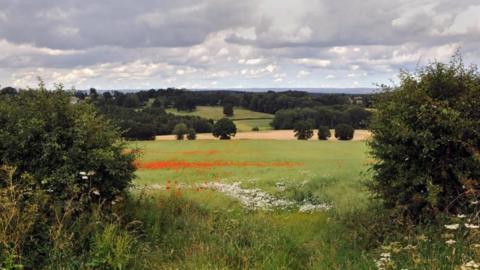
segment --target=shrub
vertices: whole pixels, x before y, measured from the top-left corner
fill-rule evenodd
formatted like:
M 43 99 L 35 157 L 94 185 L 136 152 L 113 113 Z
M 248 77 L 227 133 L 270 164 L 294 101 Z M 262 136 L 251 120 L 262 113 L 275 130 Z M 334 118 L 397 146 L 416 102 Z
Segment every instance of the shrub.
M 371 127 L 373 137 L 370 143 L 372 156 L 379 161 L 373 167 L 373 181 L 370 187 L 377 197 L 381 198 L 387 207 L 402 210 L 411 217 L 429 216 L 440 211 L 455 213 L 467 208 L 470 200 L 479 200 L 480 169 L 479 149 L 480 145 L 480 75 L 476 68 L 465 68 L 460 57 L 454 57 L 450 64 L 433 63 L 419 70 L 415 74 L 401 73 L 399 86 L 392 89 L 387 88 L 376 100 L 376 111 Z
M 259 128 L 258 127 L 254 127 L 253 126 L 252 131 L 259 131 Z
M 313 135 L 313 122 L 311 121 L 301 121 L 297 123 L 296 123 L 294 128 L 295 138 L 296 136 L 298 140 L 306 140 L 310 139 Z
M 185 135 L 188 131 L 188 129 L 187 125 L 183 123 L 176 124 L 172 132 L 176 137 L 177 140 L 183 140 Z
M 226 116 L 230 117 L 234 115 L 234 111 L 233 106 L 232 104 L 228 104 L 228 103 L 223 105 L 223 114 Z
M 190 140 L 196 140 L 196 133 L 195 129 L 191 128 L 188 130 L 187 139 Z
M 354 128 L 351 126 L 347 124 L 340 124 L 335 127 L 335 137 L 339 140 L 349 140 L 353 139 L 354 132 Z
M 226 118 L 222 118 L 215 123 L 213 127 L 213 131 L 212 132 L 214 137 L 218 137 L 222 140 L 227 140 L 231 138 L 231 136 L 235 136 L 237 130 L 235 124 L 230 119 Z
M 321 140 L 327 140 L 331 137 L 331 133 L 329 127 L 325 126 L 320 126 L 318 129 L 318 139 Z
M 47 91 L 41 83 L 39 90 L 20 91 L 16 96 L 0 96 L 0 164 L 7 164 L 17 167 L 12 181 L 22 188 L 34 188 L 43 191 L 58 201 L 74 200 L 78 201 L 77 208 L 87 207 L 91 201 L 111 201 L 128 187 L 134 175 L 134 154 L 130 151 L 126 151 L 125 146 L 120 139 L 119 131 L 111 125 L 109 121 L 98 115 L 92 105 L 86 103 L 70 104 L 70 94 L 61 90 L 55 91 Z M 5 181 L 0 181 L 0 188 L 6 186 Z M 24 177 L 27 173 L 30 177 Z

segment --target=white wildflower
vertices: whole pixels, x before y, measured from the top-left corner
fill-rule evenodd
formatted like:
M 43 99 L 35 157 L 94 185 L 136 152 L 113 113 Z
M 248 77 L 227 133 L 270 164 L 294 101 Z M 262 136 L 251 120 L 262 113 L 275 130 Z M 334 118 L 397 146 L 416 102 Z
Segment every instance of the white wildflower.
M 100 192 L 96 189 L 92 191 L 93 194 L 99 196 L 100 194 Z
M 452 239 L 451 239 L 444 242 L 447 243 L 445 244 L 452 245 L 456 243 L 456 241 Z
M 463 214 L 458 214 L 457 217 L 460 218 L 464 218 L 467 216 Z
M 449 230 L 457 230 L 459 228 L 459 224 L 451 224 L 449 225 L 444 225 L 445 228 Z
M 480 228 L 480 227 L 479 225 L 464 223 L 466 224 L 464 224 L 466 228 L 472 229 L 476 229 Z
M 88 176 L 82 176 L 82 178 L 81 176 L 82 180 L 88 180 Z
M 475 205 L 477 205 L 479 203 L 478 200 L 474 200 L 476 201 L 471 201 L 470 204 Z
M 475 262 L 475 261 L 472 260 L 464 264 L 460 267 L 460 269 L 465 270 L 473 270 L 478 269 L 480 268 L 480 264 Z
M 86 175 L 86 172 L 82 171 L 78 173 L 83 176 Z

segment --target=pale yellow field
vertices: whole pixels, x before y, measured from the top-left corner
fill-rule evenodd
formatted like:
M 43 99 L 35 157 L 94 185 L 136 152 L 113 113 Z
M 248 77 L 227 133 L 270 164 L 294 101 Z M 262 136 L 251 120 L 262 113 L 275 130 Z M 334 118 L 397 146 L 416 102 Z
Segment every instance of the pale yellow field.
M 293 130 L 269 130 L 271 131 L 248 132 L 240 132 L 235 135 L 232 139 L 239 140 L 249 139 L 256 140 L 296 140 Z M 371 135 L 368 130 L 355 130 L 353 141 L 360 141 L 369 139 Z M 213 137 L 212 133 L 204 133 L 200 134 L 197 134 L 197 140 L 218 140 L 218 138 Z M 156 140 L 175 140 L 175 135 L 163 135 L 161 136 L 156 136 Z M 333 141 L 337 139 L 333 135 L 335 130 L 331 130 L 332 136 L 329 140 Z M 314 135 L 310 140 L 318 140 L 316 129 Z

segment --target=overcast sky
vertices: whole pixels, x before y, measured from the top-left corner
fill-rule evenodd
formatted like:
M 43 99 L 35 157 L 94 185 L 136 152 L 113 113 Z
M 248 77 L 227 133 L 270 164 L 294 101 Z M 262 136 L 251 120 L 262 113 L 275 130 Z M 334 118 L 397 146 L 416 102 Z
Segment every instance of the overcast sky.
M 21 87 L 37 85 L 36 77 L 40 76 L 49 84 L 58 82 L 81 89 L 93 87 L 100 89 L 139 89 L 169 87 L 202 88 L 297 87 L 369 87 L 394 80 L 401 68 L 414 70 L 418 63 L 423 64 L 433 60 L 446 61 L 460 47 L 466 63 L 480 64 L 480 0 L 222 0 L 0 0 L 0 85 Z

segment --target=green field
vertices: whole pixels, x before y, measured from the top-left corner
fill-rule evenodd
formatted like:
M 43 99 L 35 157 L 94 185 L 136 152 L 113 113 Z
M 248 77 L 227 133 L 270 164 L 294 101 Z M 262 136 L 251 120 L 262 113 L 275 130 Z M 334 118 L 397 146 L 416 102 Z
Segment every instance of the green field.
M 265 113 L 251 111 L 251 110 L 235 107 L 234 110 L 234 116 L 230 117 L 235 123 L 239 132 L 247 131 L 251 131 L 252 127 L 257 127 L 261 130 L 267 130 L 271 129 L 269 124 L 273 118 L 273 115 Z M 197 106 L 196 111 L 190 112 L 180 112 L 175 109 L 166 109 L 167 112 L 179 115 L 187 115 L 198 116 L 203 117 L 209 119 L 217 120 L 225 117 L 223 113 L 223 107 L 217 106 Z
M 361 182 L 366 176 L 367 148 L 365 142 L 295 141 L 246 141 L 196 141 L 134 142 L 129 147 L 141 149 L 141 162 L 169 161 L 174 162 L 219 162 L 257 162 L 268 165 L 277 162 L 293 162 L 297 166 L 289 167 L 228 167 L 138 170 L 135 184 L 140 187 L 158 187 L 151 192 L 162 197 L 168 197 L 169 192 L 164 189 L 167 180 L 186 186 L 194 184 L 215 181 L 225 183 L 241 182 L 241 188 L 257 188 L 279 197 L 293 200 L 297 196 L 307 195 L 333 205 L 333 210 L 309 213 L 301 213 L 296 210 L 260 211 L 247 212 L 239 202 L 217 191 L 198 191 L 187 188 L 182 189 L 181 197 L 198 205 L 209 213 L 200 223 L 192 227 L 214 226 L 219 234 L 236 234 L 247 228 L 251 246 L 238 246 L 238 235 L 235 239 L 235 256 L 247 256 L 250 267 L 257 269 L 297 269 L 301 268 L 318 269 L 361 269 L 353 267 L 364 265 L 368 269 L 373 262 L 363 256 L 361 251 L 339 245 L 331 245 L 330 242 L 342 237 L 342 227 L 331 223 L 337 215 L 359 209 L 366 205 L 368 194 Z M 220 250 L 208 252 L 195 248 L 196 258 L 184 258 L 172 263 L 173 268 L 183 265 L 188 269 L 216 269 L 231 268 L 231 262 L 223 258 L 211 259 L 225 253 L 224 249 L 229 249 L 228 244 L 219 244 L 215 235 L 205 237 L 201 231 L 196 236 L 183 232 L 187 238 L 202 238 L 194 246 L 219 246 Z M 277 191 L 276 183 L 283 183 L 287 187 L 286 191 Z M 190 250 L 191 246 L 177 245 L 177 248 Z M 181 237 L 178 230 L 172 237 Z M 286 242 L 271 244 L 276 240 Z M 218 241 L 225 241 L 223 235 Z M 235 265 L 246 265 L 243 263 L 235 263 Z M 213 264 L 211 260 L 220 260 Z M 243 255 L 251 252 L 256 254 Z
M 366 195 L 362 190 L 360 182 L 366 169 L 365 164 L 367 160 L 366 155 L 367 148 L 364 142 L 331 142 L 309 141 L 262 141 L 246 140 L 242 141 L 195 141 L 139 142 L 132 145 L 142 150 L 141 160 L 146 162 L 171 160 L 195 162 L 202 161 L 265 162 L 297 162 L 303 165 L 292 167 L 233 167 L 195 168 L 152 170 L 138 170 L 136 184 L 164 184 L 168 180 L 189 184 L 196 183 L 202 183 L 206 181 L 241 182 L 243 187 L 250 188 L 258 188 L 270 192 L 275 192 L 276 183 L 282 182 L 287 185 L 296 185 L 304 182 L 319 189 L 313 191 L 316 195 L 334 203 L 341 210 L 357 207 L 365 200 Z

